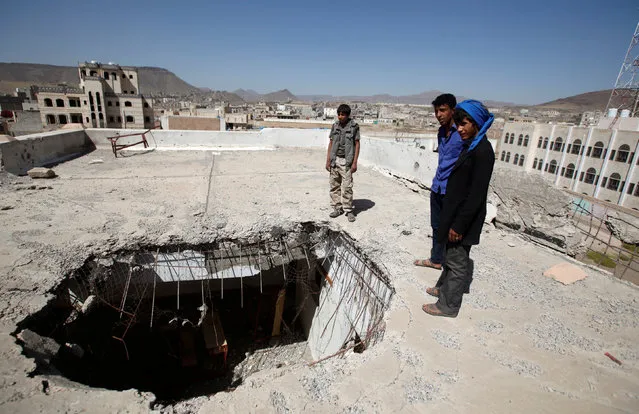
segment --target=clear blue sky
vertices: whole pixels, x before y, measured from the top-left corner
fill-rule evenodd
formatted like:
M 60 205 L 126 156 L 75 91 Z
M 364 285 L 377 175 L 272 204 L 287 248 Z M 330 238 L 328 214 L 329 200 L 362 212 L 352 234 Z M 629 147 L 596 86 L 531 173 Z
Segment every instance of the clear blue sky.
M 525 103 L 538 103 L 579 93 L 612 87 L 639 17 L 639 3 L 635 0 L 604 1 L 530 0 L 523 5 L 515 1 L 377 1 L 264 1 L 245 0 L 223 1 L 80 1 L 22 0 L 3 5 L 1 61 L 74 65 L 84 60 L 113 61 L 123 65 L 165 67 L 193 85 L 221 90 L 243 88 L 266 92 L 287 88 L 295 94 L 371 95 L 376 93 L 409 94 L 436 89 L 470 97 Z

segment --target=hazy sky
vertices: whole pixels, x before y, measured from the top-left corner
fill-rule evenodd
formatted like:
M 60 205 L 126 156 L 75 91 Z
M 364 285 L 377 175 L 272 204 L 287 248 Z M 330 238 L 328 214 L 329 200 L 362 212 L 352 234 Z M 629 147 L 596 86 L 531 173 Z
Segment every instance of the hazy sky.
M 295 94 L 369 95 L 378 93 L 409 94 L 436 89 L 470 97 L 530 104 L 613 86 L 639 17 L 639 3 L 635 0 L 604 1 L 530 0 L 521 5 L 514 1 L 377 1 L 260 1 L 246 0 L 224 1 L 55 1 L 30 0 L 6 3 L 0 31 L 3 44 L 0 48 L 0 61 L 75 65 L 78 61 L 93 60 L 136 66 L 159 66 L 170 70 L 192 85 L 220 90 L 249 89 L 266 92 L 287 88 Z

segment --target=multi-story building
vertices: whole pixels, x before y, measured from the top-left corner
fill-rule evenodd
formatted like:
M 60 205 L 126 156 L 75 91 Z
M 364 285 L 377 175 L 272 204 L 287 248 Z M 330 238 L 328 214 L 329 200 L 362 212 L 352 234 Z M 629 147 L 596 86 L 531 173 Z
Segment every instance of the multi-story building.
M 85 127 L 100 128 L 151 128 L 154 124 L 154 117 L 151 102 L 142 95 L 139 88 L 139 81 L 137 67 L 125 67 L 114 64 L 103 64 L 96 62 L 86 62 L 79 65 L 78 70 L 80 82 L 80 88 L 66 86 L 52 87 L 35 87 L 31 90 L 36 94 L 40 109 L 43 125 L 50 125 L 72 123 L 82 123 Z
M 558 187 L 633 209 L 639 211 L 639 130 L 605 129 L 594 127 L 585 127 L 532 123 L 509 122 L 505 124 L 496 155 L 498 163 L 532 173 L 540 174 Z

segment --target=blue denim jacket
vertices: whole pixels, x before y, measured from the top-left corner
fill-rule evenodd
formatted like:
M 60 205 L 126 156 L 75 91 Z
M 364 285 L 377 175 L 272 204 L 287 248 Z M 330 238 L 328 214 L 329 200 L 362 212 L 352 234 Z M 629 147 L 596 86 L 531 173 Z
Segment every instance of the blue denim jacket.
M 463 149 L 463 140 L 457 131 L 457 127 L 454 123 L 451 127 L 449 138 L 446 136 L 444 127 L 440 127 L 437 135 L 438 141 L 438 167 L 432 183 L 431 190 L 436 193 L 445 194 L 448 180 L 453 167 Z

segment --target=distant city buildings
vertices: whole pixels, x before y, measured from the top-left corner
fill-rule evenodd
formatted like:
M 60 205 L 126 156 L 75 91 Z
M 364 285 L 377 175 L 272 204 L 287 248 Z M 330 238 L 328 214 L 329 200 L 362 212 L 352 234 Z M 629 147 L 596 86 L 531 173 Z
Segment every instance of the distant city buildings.
M 116 64 L 104 64 L 97 62 L 86 62 L 79 65 L 78 72 L 81 86 L 32 87 L 32 95 L 36 96 L 43 125 L 47 126 L 64 125 L 70 123 L 81 124 L 85 127 L 92 128 L 120 128 L 135 129 L 150 128 L 154 126 L 154 117 L 152 105 L 140 92 L 138 72 L 137 68 L 120 66 Z

